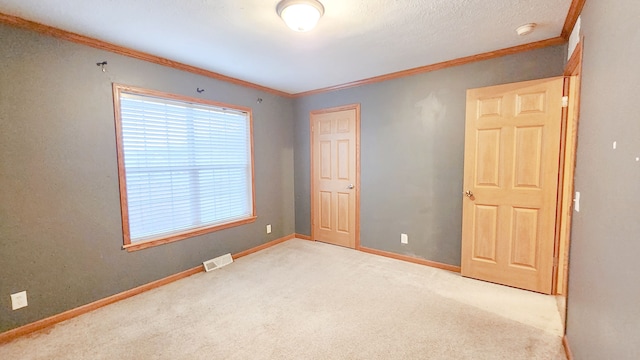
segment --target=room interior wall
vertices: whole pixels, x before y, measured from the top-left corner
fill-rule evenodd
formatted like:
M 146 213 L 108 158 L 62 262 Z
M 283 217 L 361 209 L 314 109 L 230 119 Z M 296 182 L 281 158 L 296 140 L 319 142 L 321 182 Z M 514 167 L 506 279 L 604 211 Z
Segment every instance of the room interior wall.
M 296 233 L 310 235 L 310 174 L 309 111 L 355 103 L 361 103 L 361 190 L 360 221 L 362 246 L 452 265 L 460 265 L 462 213 L 462 191 L 466 89 L 562 75 L 567 46 L 555 46 L 517 54 L 334 92 L 317 94 L 297 99 L 294 104 L 295 122 L 295 183 Z M 400 243 L 400 233 L 408 234 L 409 242 L 406 246 Z
M 33 33 L 0 25 L 0 36 L 6 49 L 0 69 L 0 148 L 1 152 L 0 241 L 0 332 L 94 301 L 181 271 L 221 254 L 238 252 L 295 232 L 310 235 L 309 182 L 309 111 L 352 103 L 362 104 L 362 170 L 361 239 L 364 246 L 458 266 L 460 259 L 460 244 L 465 91 L 469 88 L 561 75 L 567 47 L 556 46 L 364 86 L 294 99 L 289 99 Z M 257 219 L 255 223 L 133 253 L 121 250 L 122 239 L 119 204 L 111 87 L 112 81 L 251 107 L 254 115 Z M 9 293 L 28 290 L 30 307 L 11 312 Z M 399 233 L 409 233 L 409 245 L 400 246 Z M 95 62 L 108 60 L 107 73 L 100 72 Z M 273 234 L 264 234 L 265 224 L 273 224 Z M 195 87 L 205 88 L 204 94 L 196 94 Z
M 20 326 L 194 267 L 203 261 L 227 253 L 236 253 L 294 233 L 293 100 L 61 40 L 33 32 L 0 25 L 0 163 L 0 332 Z M 120 83 L 249 107 L 253 109 L 256 206 L 258 219 L 253 223 L 131 253 L 122 249 L 122 239 L 112 91 L 112 82 Z M 29 307 L 11 311 L 10 294 L 27 289 Z M 102 73 L 95 63 L 107 60 L 107 71 Z M 265 224 L 272 224 L 272 234 L 266 234 Z M 197 87 L 206 89 L 201 95 L 195 91 Z
M 640 124 L 637 107 L 640 90 L 640 46 L 640 29 L 637 24 L 640 13 L 640 3 L 631 0 L 613 2 L 587 1 L 581 15 L 581 29 L 584 37 L 581 100 L 575 180 L 575 191 L 581 192 L 579 213 L 574 210 L 570 259 L 567 325 L 567 337 L 575 359 L 640 359 L 640 316 L 638 275 L 640 267 L 637 256 L 640 252 L 640 221 L 637 209 L 640 204 L 638 188 L 640 181 Z

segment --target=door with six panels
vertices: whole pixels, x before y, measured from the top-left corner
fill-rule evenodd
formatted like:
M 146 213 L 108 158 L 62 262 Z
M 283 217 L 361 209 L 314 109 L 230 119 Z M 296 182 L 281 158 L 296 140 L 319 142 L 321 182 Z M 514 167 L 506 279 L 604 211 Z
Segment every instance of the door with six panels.
M 359 196 L 358 179 L 358 157 L 359 105 L 351 105 L 338 108 L 315 111 L 311 113 L 312 173 L 312 239 L 355 249 L 358 235 L 358 200 Z
M 554 261 L 554 245 L 563 91 L 563 78 L 553 78 L 467 90 L 464 169 L 462 248 L 461 275 L 547 294 L 551 292 Z

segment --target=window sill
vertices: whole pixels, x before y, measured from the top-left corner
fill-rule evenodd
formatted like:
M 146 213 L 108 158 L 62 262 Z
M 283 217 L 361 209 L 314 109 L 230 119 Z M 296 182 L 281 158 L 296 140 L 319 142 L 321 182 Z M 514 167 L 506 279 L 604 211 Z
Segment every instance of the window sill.
M 231 222 L 216 225 L 208 227 L 194 229 L 180 233 L 172 234 L 168 236 L 124 245 L 123 248 L 129 252 L 131 252 L 153 247 L 186 239 L 224 229 L 247 224 L 254 222 L 257 218 L 257 216 L 254 216 Z

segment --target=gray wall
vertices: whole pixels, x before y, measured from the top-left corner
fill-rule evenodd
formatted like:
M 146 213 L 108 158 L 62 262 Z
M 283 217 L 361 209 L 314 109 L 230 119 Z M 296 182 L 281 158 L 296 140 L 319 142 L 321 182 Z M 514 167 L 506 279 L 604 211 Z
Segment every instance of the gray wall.
M 637 23 L 640 16 L 640 2 L 633 0 L 618 1 L 587 1 L 582 14 L 582 31 L 585 38 L 581 106 L 575 187 L 581 194 L 580 212 L 574 212 L 569 277 L 567 336 L 575 357 L 580 360 L 619 359 L 640 359 L 640 260 L 640 217 L 637 210 L 640 205 L 640 162 L 635 161 L 640 155 L 640 120 L 638 109 L 638 97 L 640 93 L 640 28 Z M 617 150 L 613 150 L 612 145 L 617 140 Z
M 295 186 L 296 232 L 310 235 L 309 111 L 353 103 L 361 103 L 361 242 L 363 246 L 454 265 L 460 265 L 464 134 L 466 89 L 562 75 L 566 50 L 564 46 L 557 46 L 364 86 L 301 98 L 294 103 L 295 123 Z M 409 245 L 400 245 L 400 233 L 408 233 Z
M 0 25 L 0 193 L 0 332 L 106 297 L 196 266 L 201 262 L 228 252 L 235 253 L 294 232 L 293 155 L 293 131 L 292 100 L 98 50 L 26 31 Z M 257 219 L 254 223 L 132 253 L 122 250 L 122 240 L 111 82 L 116 82 L 180 94 L 200 97 L 253 108 Z M 28 290 L 29 307 L 11 312 L 9 293 Z M 101 72 L 95 62 L 108 60 L 108 72 Z M 273 224 L 273 233 L 266 235 L 265 224 Z M 196 86 L 207 90 L 201 94 L 196 93 Z M 265 99 L 260 105 L 255 101 L 258 97 Z

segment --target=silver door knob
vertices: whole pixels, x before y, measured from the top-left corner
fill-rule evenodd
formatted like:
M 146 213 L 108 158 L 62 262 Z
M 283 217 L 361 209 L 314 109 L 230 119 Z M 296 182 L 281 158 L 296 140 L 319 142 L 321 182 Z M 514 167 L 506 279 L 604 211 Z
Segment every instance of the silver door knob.
M 464 192 L 464 195 L 470 198 L 473 197 L 473 193 L 469 190 L 468 190 Z
M 347 189 L 354 189 L 354 185 L 353 184 L 349 184 L 347 187 Z

